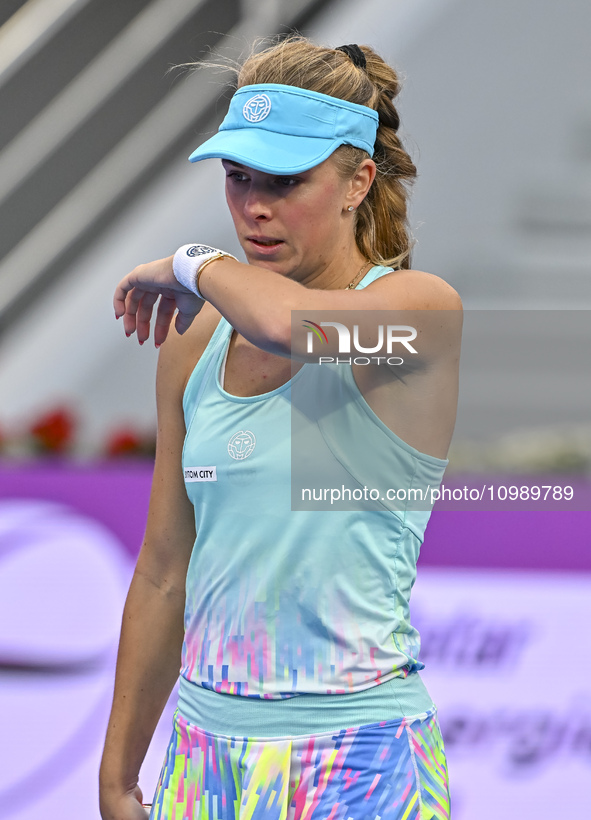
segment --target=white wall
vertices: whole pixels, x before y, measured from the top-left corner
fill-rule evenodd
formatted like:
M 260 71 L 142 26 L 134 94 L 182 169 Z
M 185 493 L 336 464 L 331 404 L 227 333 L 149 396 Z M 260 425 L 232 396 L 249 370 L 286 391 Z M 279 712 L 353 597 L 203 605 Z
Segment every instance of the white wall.
M 591 307 L 591 94 L 585 78 L 591 77 L 591 57 L 586 34 L 591 28 L 591 4 L 582 0 L 495 0 L 426 0 L 422 2 L 377 0 L 366 3 L 335 3 L 344 13 L 331 20 L 329 11 L 318 33 L 330 42 L 369 42 L 407 77 L 400 101 L 403 125 L 420 173 L 414 195 L 413 220 L 419 242 L 414 261 L 415 266 L 440 274 L 459 287 L 467 305 L 525 307 Z M 526 231 L 518 224 L 526 219 L 535 221 L 538 230 Z

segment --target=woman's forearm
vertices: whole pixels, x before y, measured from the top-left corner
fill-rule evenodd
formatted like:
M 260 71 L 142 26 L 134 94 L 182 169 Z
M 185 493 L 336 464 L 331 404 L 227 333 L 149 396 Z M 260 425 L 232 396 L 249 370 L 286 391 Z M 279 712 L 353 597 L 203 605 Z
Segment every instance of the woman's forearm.
M 292 311 L 340 309 L 345 310 L 360 306 L 364 299 L 364 295 L 350 290 L 323 290 L 310 288 L 272 271 L 238 262 L 232 259 L 222 258 L 207 266 L 199 279 L 199 287 L 202 294 L 230 323 L 238 332 L 256 346 L 268 352 L 284 356 L 291 356 L 291 333 Z
M 136 784 L 140 768 L 158 721 L 179 673 L 183 635 L 184 593 L 169 585 L 159 585 L 136 569 L 129 590 L 123 616 L 112 711 L 109 721 L 100 773 L 101 791 L 129 791 Z

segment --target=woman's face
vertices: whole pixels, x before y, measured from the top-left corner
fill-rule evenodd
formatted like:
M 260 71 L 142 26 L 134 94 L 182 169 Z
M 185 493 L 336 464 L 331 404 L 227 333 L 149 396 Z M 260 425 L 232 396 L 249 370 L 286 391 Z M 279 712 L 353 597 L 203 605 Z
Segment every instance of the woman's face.
M 240 243 L 250 264 L 269 269 L 303 282 L 310 280 L 317 273 L 334 264 L 341 265 L 351 259 L 352 248 L 356 251 L 353 229 L 353 215 L 347 211 L 347 206 L 355 201 L 353 180 L 343 180 L 337 171 L 333 161 L 329 159 L 308 171 L 288 176 L 275 175 L 259 171 L 228 160 L 222 161 L 226 174 L 226 196 Z

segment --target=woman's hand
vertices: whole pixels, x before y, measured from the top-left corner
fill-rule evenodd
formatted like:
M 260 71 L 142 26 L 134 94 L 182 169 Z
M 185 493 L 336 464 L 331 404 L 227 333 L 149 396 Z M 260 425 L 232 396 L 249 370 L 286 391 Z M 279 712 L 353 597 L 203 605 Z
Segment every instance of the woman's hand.
M 154 327 L 154 341 L 158 347 L 165 341 L 175 312 L 178 308 L 175 324 L 178 333 L 183 334 L 190 326 L 193 320 L 203 307 L 204 301 L 177 281 L 174 275 L 172 266 L 173 256 L 138 266 L 121 281 L 115 290 L 114 301 L 115 314 L 117 318 L 123 317 L 124 328 L 127 336 L 135 332 L 141 345 L 149 338 L 151 321 L 154 306 L 160 296 Z
M 143 796 L 139 786 L 135 786 L 134 791 L 116 795 L 111 794 L 109 795 L 101 794 L 100 807 L 101 816 L 102 820 L 146 820 L 149 816 L 149 810 L 142 805 Z

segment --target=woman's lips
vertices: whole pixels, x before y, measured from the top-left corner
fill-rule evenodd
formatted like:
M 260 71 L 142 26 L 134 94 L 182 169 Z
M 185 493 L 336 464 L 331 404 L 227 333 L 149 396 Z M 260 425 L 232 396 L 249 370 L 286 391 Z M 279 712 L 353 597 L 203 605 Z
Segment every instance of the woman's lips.
M 284 244 L 283 240 L 259 237 L 260 238 L 252 237 L 247 237 L 248 240 L 252 247 L 257 250 L 257 252 L 265 254 L 271 254 Z

